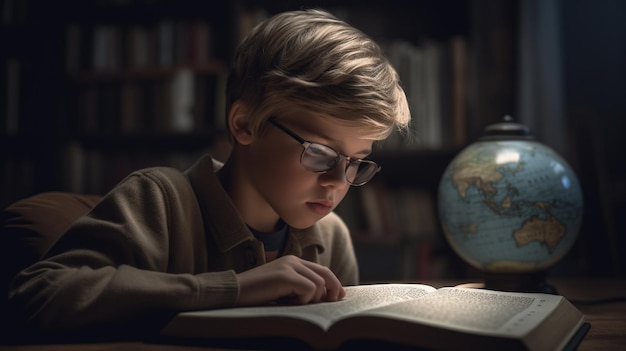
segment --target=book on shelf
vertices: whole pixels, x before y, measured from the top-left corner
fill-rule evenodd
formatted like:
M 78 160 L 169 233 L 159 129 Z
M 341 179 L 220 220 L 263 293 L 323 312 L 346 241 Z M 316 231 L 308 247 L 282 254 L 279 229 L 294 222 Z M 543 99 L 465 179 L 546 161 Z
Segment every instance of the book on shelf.
M 387 210 L 391 200 L 389 192 L 385 185 L 377 182 L 371 182 L 368 186 L 360 189 L 361 203 L 361 210 L 363 211 L 366 228 L 370 236 L 379 237 L 384 236 L 388 237 L 395 236 L 399 233 L 396 226 L 397 222 L 393 217 L 394 212 Z
M 126 46 L 127 56 L 127 66 L 132 69 L 138 69 L 156 66 L 156 61 L 155 54 L 157 45 L 157 41 L 150 29 L 140 25 L 133 25 L 128 29 Z
M 537 293 L 517 293 L 458 287 L 436 288 L 420 284 L 373 284 L 346 287 L 346 297 L 340 301 L 301 305 L 288 305 L 278 304 L 256 307 L 239 307 L 178 313 L 161 331 L 161 336 L 174 342 L 250 342 L 254 345 L 269 344 L 291 341 L 313 349 L 335 349 L 357 344 L 367 345 L 380 344 L 447 350 L 466 350 L 470 344 L 474 350 L 558 350 L 577 345 L 589 326 L 581 312 L 562 296 Z
M 122 39 L 123 41 L 122 30 L 119 26 L 111 25 L 99 25 L 94 28 L 93 33 L 92 60 L 92 69 L 95 71 L 101 71 L 120 70 L 122 67 L 123 61 Z
M 457 148 L 466 146 L 467 141 L 466 132 L 466 121 L 468 117 L 468 89 L 469 84 L 468 79 L 468 51 L 466 39 L 462 36 L 455 36 L 449 39 L 450 65 L 450 77 L 451 84 L 450 91 L 451 101 L 450 124 L 452 135 L 452 146 Z
M 418 45 L 404 40 L 396 40 L 386 44 L 385 48 L 391 63 L 399 74 L 408 102 L 411 113 L 410 134 L 408 138 L 396 131 L 383 144 L 385 148 L 392 150 L 436 149 L 463 146 L 465 141 L 468 100 L 468 56 L 467 39 L 459 34 L 443 41 L 428 40 Z
M 176 132 L 192 132 L 195 126 L 194 114 L 193 110 L 195 103 L 195 85 L 193 72 L 189 69 L 179 69 L 171 80 L 169 88 L 170 112 L 170 124 L 164 128 L 167 130 L 172 130 Z
M 144 115 L 143 110 L 143 92 L 139 83 L 130 81 L 132 82 L 123 82 L 121 86 L 120 129 L 121 133 L 126 134 L 130 134 L 143 129 L 142 128 L 140 117 Z
M 176 51 L 175 50 L 175 34 L 174 36 L 175 27 L 174 22 L 170 19 L 163 19 L 158 23 L 157 36 L 157 61 L 158 65 L 163 66 L 170 66 L 174 64 L 175 60 L 174 56 Z
M 435 211 L 434 199 L 428 190 L 410 186 L 403 186 L 392 188 L 380 182 L 373 182 L 359 190 L 360 203 L 352 204 L 350 209 L 342 209 L 342 215 L 349 211 L 358 211 L 363 212 L 363 221 L 366 230 L 372 236 L 385 237 L 389 238 L 393 236 L 397 239 L 404 238 L 417 238 L 431 241 L 439 232 L 439 226 Z

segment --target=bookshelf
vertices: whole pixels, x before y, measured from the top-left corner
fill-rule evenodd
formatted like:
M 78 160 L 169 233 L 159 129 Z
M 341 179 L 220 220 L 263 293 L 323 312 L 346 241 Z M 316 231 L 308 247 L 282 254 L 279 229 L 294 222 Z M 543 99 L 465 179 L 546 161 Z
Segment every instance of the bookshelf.
M 338 210 L 353 229 L 364 280 L 457 278 L 467 273 L 442 240 L 436 219 L 436 191 L 439 177 L 456 152 L 480 135 L 483 127 L 514 111 L 513 34 L 516 1 L 481 0 L 410 1 L 390 0 L 380 5 L 349 0 L 331 1 L 260 0 L 218 1 L 180 0 L 67 0 L 56 2 L 37 0 L 3 0 L 4 12 L 0 36 L 8 49 L 0 55 L 2 66 L 2 107 L 0 123 L 2 173 L 0 177 L 0 205 L 5 206 L 20 198 L 43 191 L 62 190 L 89 193 L 104 193 L 133 169 L 154 165 L 189 166 L 200 154 L 210 150 L 219 158 L 228 152 L 223 142 L 223 97 L 218 94 L 225 82 L 225 72 L 235 46 L 250 27 L 273 13 L 306 7 L 324 7 L 374 37 L 385 49 L 402 76 L 416 118 L 413 143 L 396 136 L 379 145 L 372 156 L 384 169 L 370 186 L 353 189 Z M 383 227 L 373 230 L 366 217 L 363 197 L 374 196 L 368 205 L 379 203 L 381 198 L 398 201 L 397 194 L 416 194 L 403 197 L 422 199 L 411 205 L 431 213 L 418 215 L 431 222 L 426 229 Z M 407 211 L 404 220 L 414 220 Z
M 228 2 L 149 0 L 64 0 L 56 3 L 37 0 L 3 0 L 1 36 L 8 50 L 2 52 L 2 110 L 0 130 L 3 169 L 0 179 L 0 205 L 5 206 L 16 200 L 42 191 L 61 190 L 89 193 L 104 193 L 132 170 L 153 165 L 165 165 L 186 168 L 201 154 L 219 145 L 218 155 L 222 155 L 224 103 L 219 91 L 223 90 L 229 57 L 233 44 L 231 24 L 232 8 Z

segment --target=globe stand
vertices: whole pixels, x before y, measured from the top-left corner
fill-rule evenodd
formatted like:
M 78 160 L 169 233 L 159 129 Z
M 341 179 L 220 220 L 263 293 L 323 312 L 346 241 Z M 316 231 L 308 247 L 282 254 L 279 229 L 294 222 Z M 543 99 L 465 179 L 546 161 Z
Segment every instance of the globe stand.
M 538 271 L 540 272 L 522 273 L 503 273 L 483 272 L 485 289 L 504 291 L 517 292 L 540 293 L 558 294 L 556 288 L 549 284 L 546 280 L 546 271 Z

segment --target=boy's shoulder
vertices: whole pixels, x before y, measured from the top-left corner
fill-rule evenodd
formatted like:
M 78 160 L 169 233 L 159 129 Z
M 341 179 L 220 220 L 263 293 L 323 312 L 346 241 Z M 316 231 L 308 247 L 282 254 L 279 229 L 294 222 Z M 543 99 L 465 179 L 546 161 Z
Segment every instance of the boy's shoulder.
M 188 178 L 183 171 L 174 167 L 162 166 L 154 166 L 136 170 L 127 176 L 130 178 L 136 177 L 137 178 L 142 178 L 160 183 L 169 183 L 188 182 Z
M 111 193 L 121 197 L 132 196 L 140 196 L 144 197 L 150 194 L 155 195 L 159 193 L 166 197 L 177 196 L 182 196 L 182 194 L 189 194 L 185 196 L 191 196 L 194 192 L 192 183 L 186 172 L 175 167 L 163 166 L 154 166 L 138 169 L 129 174 L 112 189 Z
M 182 169 L 170 166 L 153 166 L 140 169 L 133 171 L 128 177 L 148 178 L 154 181 L 182 182 L 187 183 L 191 180 L 189 178 L 190 173 L 197 174 L 202 177 L 213 174 L 223 166 L 222 163 L 207 155 L 205 155 L 197 160 L 193 165 L 186 169 Z
M 334 212 L 330 212 L 330 213 L 321 219 L 313 226 L 318 235 L 325 240 L 337 241 L 338 240 L 343 241 L 347 237 L 349 237 L 349 230 L 347 226 L 340 216 Z

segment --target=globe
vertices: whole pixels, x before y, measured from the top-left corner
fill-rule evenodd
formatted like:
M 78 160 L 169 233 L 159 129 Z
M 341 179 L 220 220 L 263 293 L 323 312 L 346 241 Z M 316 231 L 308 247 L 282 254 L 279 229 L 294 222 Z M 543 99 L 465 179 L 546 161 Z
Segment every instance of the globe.
M 545 280 L 546 270 L 564 257 L 575 243 L 581 224 L 583 209 L 583 197 L 579 181 L 567 162 L 549 147 L 533 139 L 527 127 L 513 122 L 510 117 L 505 117 L 504 121 L 487 127 L 484 136 L 458 153 L 444 171 L 438 188 L 438 211 L 445 238 L 455 252 L 467 263 L 484 273 L 486 287 L 500 290 L 556 292 Z

